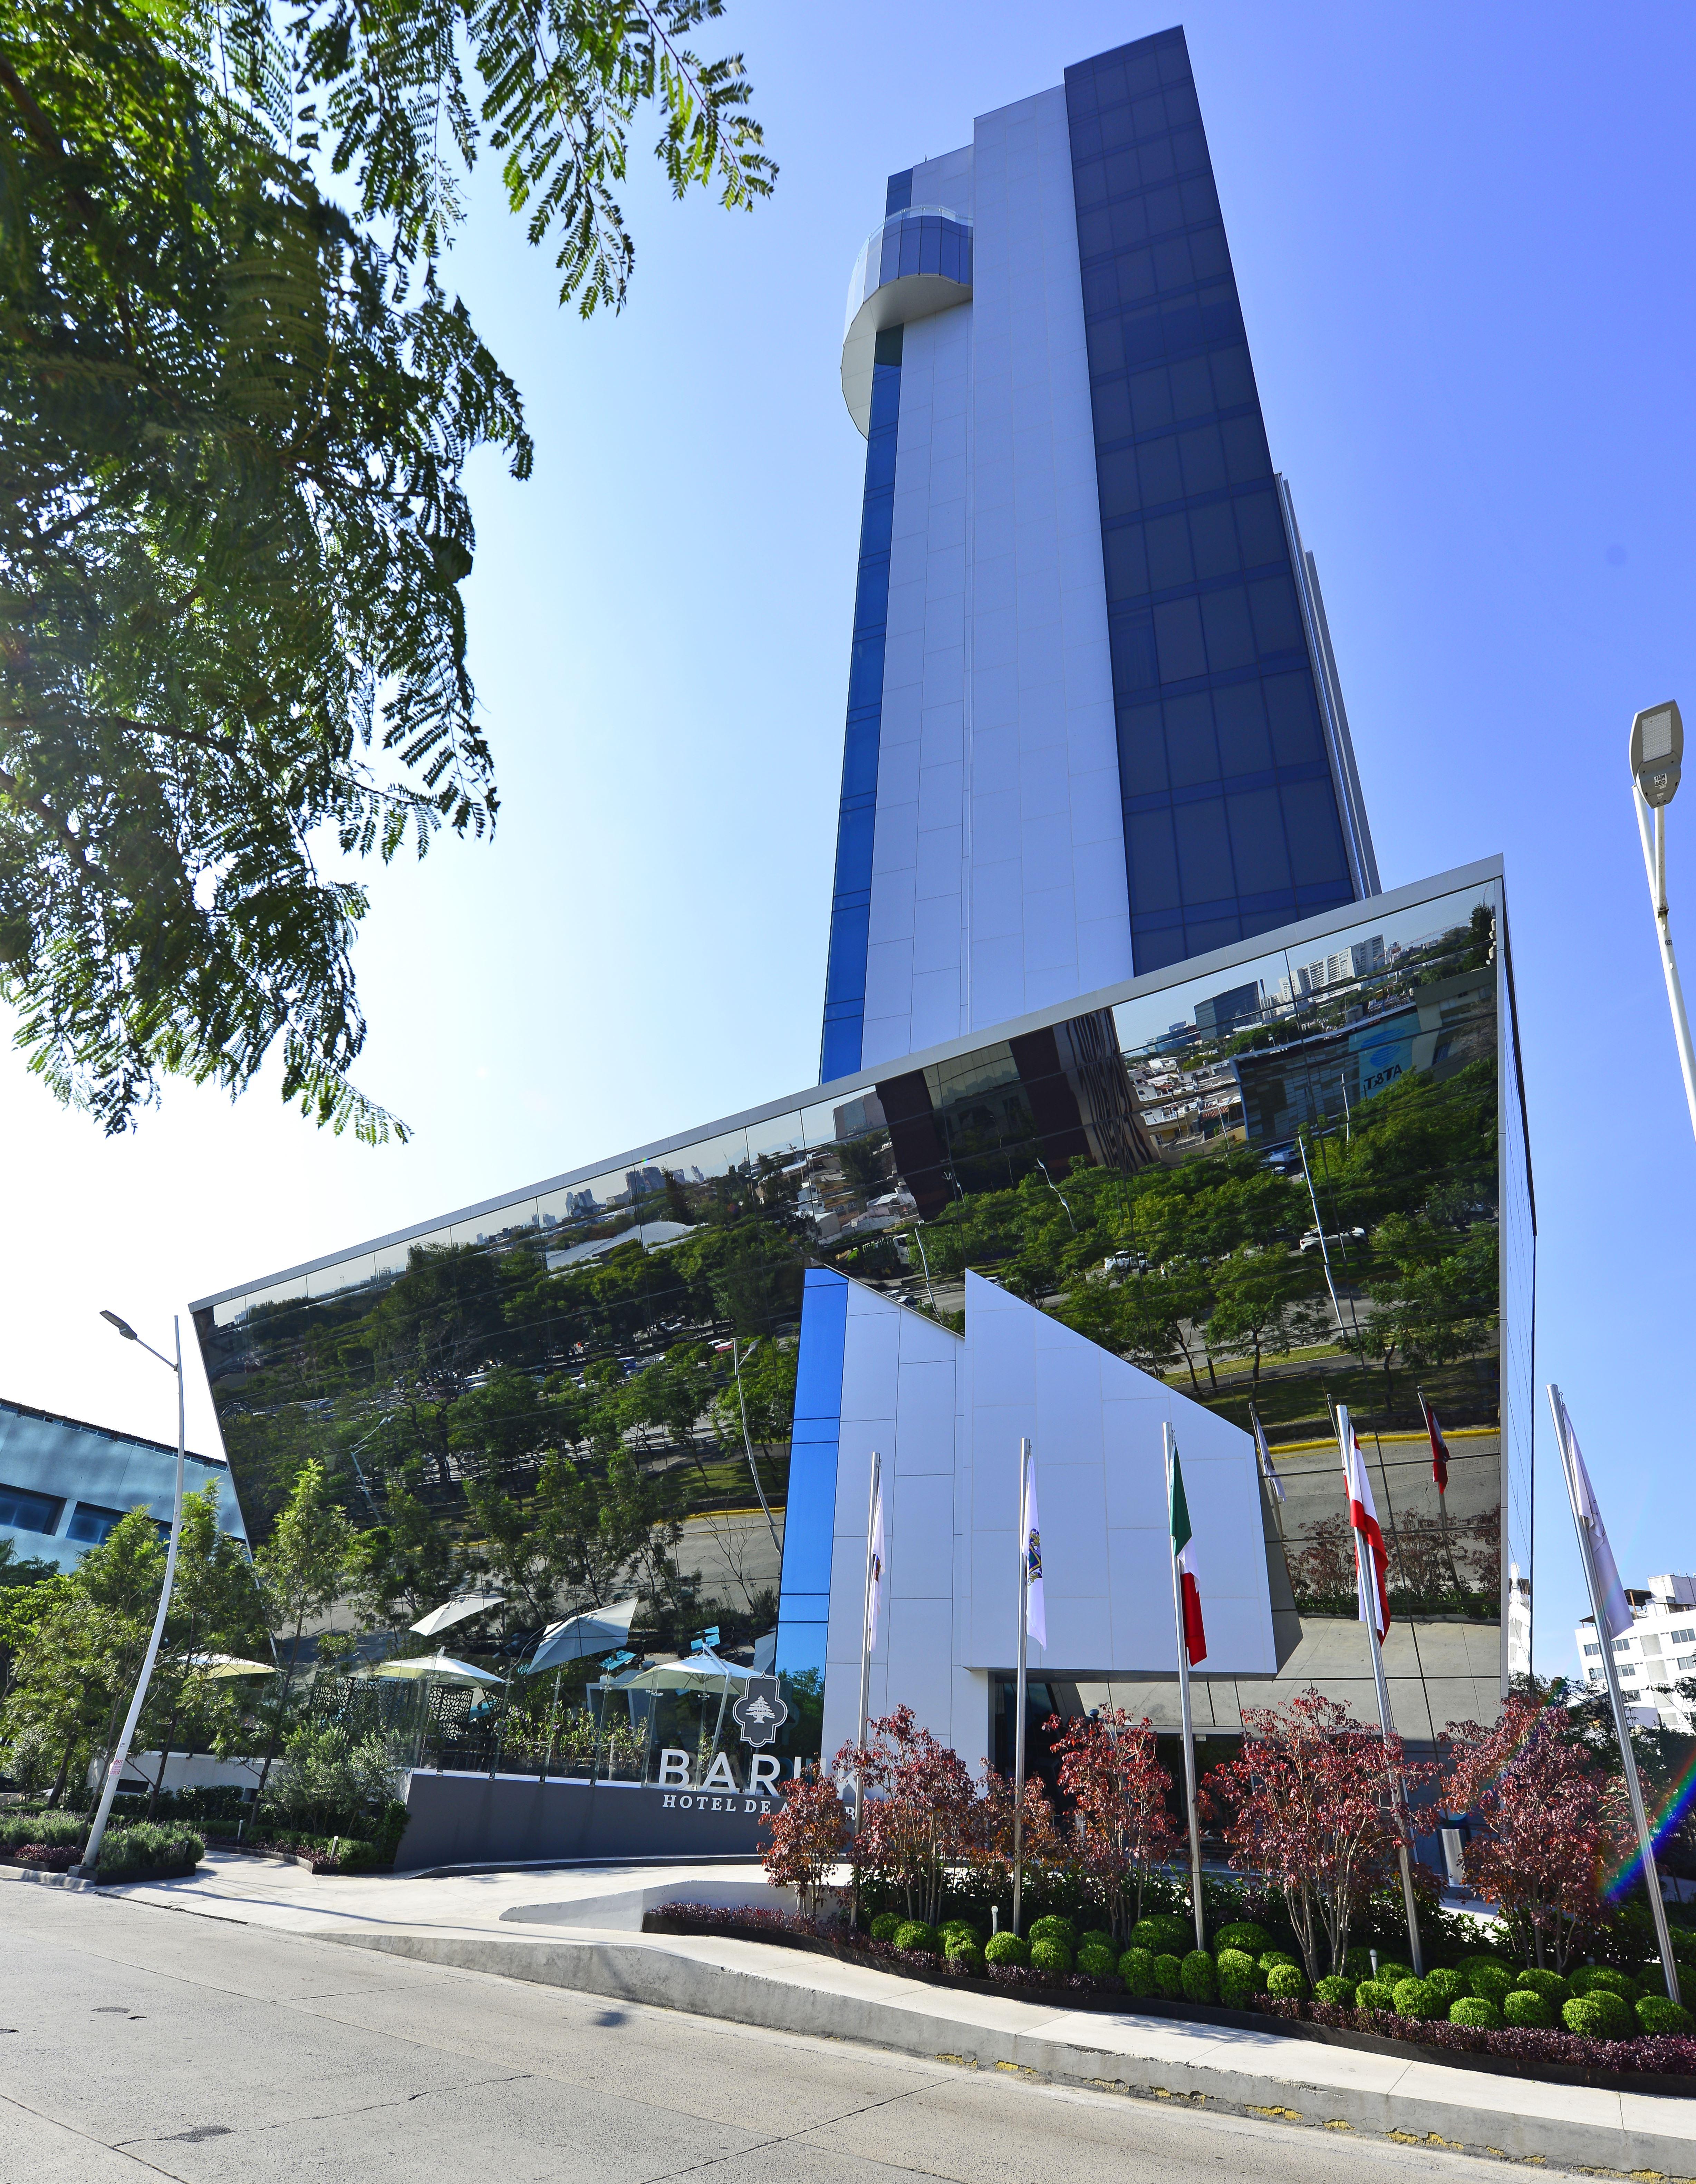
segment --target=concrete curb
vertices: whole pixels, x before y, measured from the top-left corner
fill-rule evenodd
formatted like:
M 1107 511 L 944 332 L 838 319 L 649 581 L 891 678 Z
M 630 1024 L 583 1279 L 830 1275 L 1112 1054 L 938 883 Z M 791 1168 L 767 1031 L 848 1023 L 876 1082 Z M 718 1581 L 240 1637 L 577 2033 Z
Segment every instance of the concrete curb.
M 63 1887 L 76 1891 L 97 1889 L 99 1884 L 71 1873 L 55 1873 L 20 1866 L 0 1867 L 0 1879 L 25 1882 L 37 1885 Z
M 813 2036 L 846 2040 L 957 2063 L 1007 2069 L 1155 2100 L 1186 2102 L 1295 2126 L 1356 2131 L 1448 2149 L 1646 2179 L 1688 2180 L 1696 2170 L 1696 2100 L 1521 2081 L 1286 2040 L 1272 2032 L 1186 2030 L 1130 2014 L 1097 2020 L 998 1999 L 999 2024 L 973 2020 L 934 2006 L 934 1989 L 920 1989 L 923 1999 L 838 1991 L 666 1949 L 652 1942 L 337 1931 L 316 1937 L 414 1959 Z M 874 1973 L 856 1984 L 881 1985 Z

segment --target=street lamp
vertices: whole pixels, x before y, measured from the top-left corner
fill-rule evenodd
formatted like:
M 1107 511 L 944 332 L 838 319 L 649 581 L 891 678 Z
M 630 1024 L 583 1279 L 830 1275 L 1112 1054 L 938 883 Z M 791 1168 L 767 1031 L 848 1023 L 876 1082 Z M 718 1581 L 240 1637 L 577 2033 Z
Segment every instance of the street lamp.
M 100 1801 L 82 1857 L 81 1873 L 93 1879 L 114 1797 L 148 1694 L 172 1593 L 182 1516 L 185 1448 L 185 1404 L 179 1320 L 174 1317 L 175 1363 L 141 1338 L 129 1323 L 110 1311 L 102 1309 L 101 1316 L 127 1341 L 136 1342 L 176 1374 L 178 1399 L 178 1429 L 174 1507 L 165 1575 L 151 1637 L 122 1731 L 107 1772 Z
M 1692 1126 L 1696 1130 L 1696 1060 L 1671 935 L 1665 881 L 1665 811 L 1680 786 L 1683 740 L 1682 720 L 1677 704 L 1670 700 L 1636 714 L 1630 737 L 1630 764 L 1633 779 L 1633 797 Z

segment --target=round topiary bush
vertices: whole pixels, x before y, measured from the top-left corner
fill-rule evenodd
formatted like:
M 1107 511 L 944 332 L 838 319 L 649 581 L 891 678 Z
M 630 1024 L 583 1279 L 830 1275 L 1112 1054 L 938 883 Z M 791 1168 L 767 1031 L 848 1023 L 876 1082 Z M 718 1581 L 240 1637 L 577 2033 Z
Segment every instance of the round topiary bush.
M 870 1930 L 871 1938 L 881 1943 L 891 1943 L 900 1928 L 907 1922 L 905 1914 L 892 1911 L 884 1911 L 876 1915 L 872 1921 Z
M 1214 1938 L 1216 1949 L 1222 1950 L 1228 1948 L 1244 1952 L 1258 1958 L 1271 1947 L 1270 1935 L 1261 1926 L 1251 1921 L 1236 1921 L 1220 1927 Z
M 1130 1947 L 1122 1953 L 1118 1961 L 1118 1972 L 1127 1991 L 1134 1997 L 1148 1997 L 1158 1992 L 1154 1955 L 1146 1948 Z
M 1469 1989 L 1466 1976 L 1458 1970 L 1451 1967 L 1436 1967 L 1425 1975 L 1425 1982 L 1446 2008 L 1455 2001 L 1468 1994 Z
M 1415 1976 L 1413 1967 L 1398 1960 L 1381 1958 L 1375 1975 L 1378 1981 L 1393 1990 L 1399 1984 Z
M 1394 1992 L 1381 1981 L 1369 1981 L 1360 1983 L 1356 1991 L 1354 2000 L 1356 2008 L 1362 2011 L 1389 2013 L 1395 2009 Z
M 1034 1939 L 1030 1944 L 1029 1963 L 1033 1970 L 1055 1975 L 1068 1975 L 1073 1970 L 1073 1953 L 1063 1942 L 1056 1939 Z
M 1247 2007 L 1256 1993 L 1264 1990 L 1267 1982 L 1253 1957 L 1246 1951 L 1221 1947 L 1217 1958 L 1216 1975 L 1219 1997 L 1229 2007 L 1240 2008 Z
M 1633 2008 L 1621 1996 L 1609 1988 L 1596 1988 L 1587 1997 L 1575 1996 L 1560 2008 L 1564 2022 L 1566 2010 L 1576 2004 L 1598 2013 L 1602 2028 L 1599 2036 L 1619 2041 L 1636 2037 L 1639 2028 Z
M 1541 1995 L 1528 1988 L 1515 1986 L 1505 1995 L 1500 2005 L 1502 2014 L 1507 2025 L 1525 2029 L 1552 2029 L 1554 2022 L 1554 2012 L 1549 2003 Z
M 1593 1997 L 1573 1996 L 1561 2005 L 1560 2020 L 1566 2031 L 1581 2036 L 1598 2039 L 1609 2036 L 1606 2031 L 1604 2014 L 1598 2002 Z
M 1046 1942 L 1054 1942 L 1063 1947 L 1069 1955 L 1078 1947 L 1074 1924 L 1069 1918 L 1061 1914 L 1046 1914 L 1033 1921 L 1029 1930 L 1029 1937 L 1033 1945 Z
M 1196 2003 L 1210 2003 L 1217 2000 L 1217 1983 L 1213 1959 L 1205 1950 L 1195 1949 L 1186 1954 L 1181 1962 L 1180 1978 L 1184 1997 Z
M 967 1943 L 981 1949 L 985 1938 L 980 1930 L 968 1921 L 955 1919 L 946 1923 L 938 1928 L 939 1938 L 945 1953 L 951 1953 L 955 1943 Z
M 1486 2000 L 1499 2012 L 1504 1997 L 1515 1986 L 1515 1975 L 1512 1968 L 1494 1958 L 1474 1958 L 1463 1970 L 1472 1997 Z
M 1345 1975 L 1333 1975 L 1323 1977 L 1316 1983 L 1314 1992 L 1315 2000 L 1332 2007 L 1347 2008 L 1355 2006 L 1358 1982 Z
M 1273 1965 L 1266 1975 L 1268 1992 L 1275 1998 L 1299 2000 L 1306 1996 L 1308 1984 L 1305 1975 L 1299 1966 L 1292 1963 L 1281 1962 Z
M 1169 1951 L 1163 1951 L 1155 1957 L 1155 1970 L 1158 1991 L 1164 1997 L 1175 1999 L 1183 1998 L 1185 1992 L 1183 1975 L 1183 1959 Z
M 1447 2004 L 1441 2000 L 1425 1981 L 1411 1977 L 1398 1982 L 1392 1991 L 1394 2008 L 1399 2016 L 1416 2019 L 1433 2019 L 1447 2015 Z
M 962 1970 L 974 1975 L 981 1975 L 985 1967 L 985 1953 L 975 1941 L 968 1937 L 957 1937 L 946 1944 L 946 1953 L 948 1961 L 959 1966 Z
M 1002 1930 L 991 1936 L 984 1951 L 986 1963 L 993 1966 L 1024 1966 L 1029 1963 L 1029 1944 L 1023 1938 L 1009 1931 Z
M 1689 2010 L 1663 1995 L 1650 1995 L 1641 1997 L 1635 2005 L 1635 2014 L 1641 2031 L 1652 2036 L 1688 2035 L 1696 2031 L 1696 2020 Z
M 1469 1995 L 1458 1998 L 1450 2004 L 1448 2016 L 1451 2023 L 1485 2030 L 1500 2030 L 1504 2020 L 1499 2010 L 1493 2003 L 1479 1997 Z
M 934 1929 L 921 1920 L 906 1920 L 900 1925 L 892 1938 L 895 1947 L 902 1950 L 930 1953 L 935 1953 L 938 1948 L 938 1936 Z
M 1573 1991 L 1570 1982 L 1562 1975 L 1546 1970 L 1530 1969 L 1520 1972 L 1516 1981 L 1516 1986 L 1537 1994 L 1548 2003 L 1553 2013 L 1572 1997 Z
M 1130 1945 L 1146 1948 L 1158 1956 L 1163 1953 L 1180 1953 L 1192 1945 L 1193 1928 L 1191 1921 L 1170 1914 L 1155 1914 L 1138 1920 L 1130 1936 Z
M 1104 1929 L 1091 1929 L 1080 1936 L 1077 1943 L 1077 1950 L 1080 1955 L 1085 1947 L 1106 1947 L 1117 1958 L 1119 1947 L 1111 1932 Z
M 1096 1978 L 1112 1977 L 1116 1972 L 1116 1955 L 1111 1946 L 1087 1939 L 1080 1944 L 1076 1954 L 1075 1964 L 1077 1970 Z

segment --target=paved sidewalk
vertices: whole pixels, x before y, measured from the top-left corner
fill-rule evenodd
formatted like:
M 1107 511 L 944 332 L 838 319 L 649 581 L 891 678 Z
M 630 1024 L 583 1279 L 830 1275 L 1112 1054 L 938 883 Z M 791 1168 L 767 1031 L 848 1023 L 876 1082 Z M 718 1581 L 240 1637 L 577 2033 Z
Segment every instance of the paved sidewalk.
M 1422 2060 L 1328 2047 L 1267 2031 L 1183 2024 L 1125 2012 L 1065 2012 L 1009 1995 L 938 1988 L 834 1959 L 736 1939 L 639 1934 L 643 1906 L 668 1900 L 772 1901 L 758 1867 L 577 1869 L 440 1876 L 317 1878 L 290 1864 L 214 1855 L 194 1879 L 122 1891 L 132 1900 L 248 1925 L 276 1927 L 397 1957 L 809 2036 L 819 2036 L 1216 2109 L 1574 2168 L 1656 2176 L 1696 2176 L 1696 2099 L 1538 2083 Z

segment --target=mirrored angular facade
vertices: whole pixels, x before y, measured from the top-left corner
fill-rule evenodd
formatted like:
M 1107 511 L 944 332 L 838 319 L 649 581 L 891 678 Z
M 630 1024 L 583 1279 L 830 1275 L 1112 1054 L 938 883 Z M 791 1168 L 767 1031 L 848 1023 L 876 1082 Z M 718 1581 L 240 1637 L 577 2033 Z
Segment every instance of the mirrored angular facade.
M 1352 1408 L 1389 1545 L 1392 1625 L 1385 1654 L 1398 1725 L 1413 1740 L 1493 1711 L 1529 1645 L 1535 1228 L 1501 866 L 1492 861 L 1333 911 L 649 1145 L 198 1303 L 194 1323 L 249 1529 L 262 1538 L 302 1459 L 321 1457 L 357 1517 L 381 1516 L 399 1490 L 451 1533 L 471 1526 L 470 1491 L 493 1484 L 526 1503 L 564 1463 L 600 1491 L 621 1469 L 668 1480 L 685 1528 L 667 1550 L 683 1578 L 699 1519 L 748 1504 L 753 1459 L 782 1536 L 776 1662 L 794 1702 L 784 1762 L 834 1744 L 857 1648 L 870 1449 L 885 1462 L 889 1585 L 873 1700 L 907 1698 L 974 1764 L 991 1747 L 1013 1662 L 1013 1478 L 1020 1434 L 1035 1440 L 1049 1560 L 1050 1648 L 1033 1661 L 1044 1704 L 1065 1713 L 1105 1698 L 1175 1719 L 1171 1629 L 1146 1602 L 1165 1567 L 1149 1495 L 1163 1424 L 1180 1436 L 1219 1642 L 1197 1689 L 1200 1724 L 1230 1735 L 1242 1708 L 1310 1682 L 1373 1713 L 1331 1406 Z M 1448 1490 L 1437 1492 L 1421 1401 L 1447 1436 Z M 1272 1479 L 1254 1461 L 1252 1415 L 1271 1448 Z M 591 1576 L 559 1608 L 589 1604 Z

